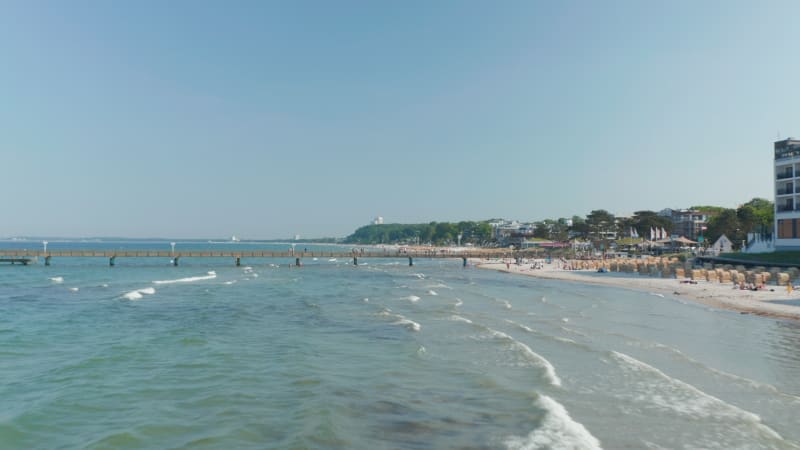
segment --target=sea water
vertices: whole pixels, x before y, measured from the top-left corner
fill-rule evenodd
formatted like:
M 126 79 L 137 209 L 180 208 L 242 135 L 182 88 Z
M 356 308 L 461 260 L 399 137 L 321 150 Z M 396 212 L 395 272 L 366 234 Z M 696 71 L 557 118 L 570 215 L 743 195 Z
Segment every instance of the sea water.
M 461 260 L 408 260 L 361 258 L 357 267 L 350 261 L 304 258 L 304 267 L 290 266 L 294 259 L 245 259 L 238 268 L 230 258 L 182 258 L 177 268 L 164 258 L 118 258 L 113 268 L 102 258 L 53 258 L 52 265 L 0 266 L 0 448 L 216 448 L 447 449 L 800 448 L 800 328 L 797 323 L 716 310 L 671 296 L 525 277 L 461 266 Z M 160 243 L 90 243 L 97 248 L 170 246 Z M 61 243 L 62 248 L 85 248 L 88 243 Z M 194 243 L 196 249 L 216 244 Z

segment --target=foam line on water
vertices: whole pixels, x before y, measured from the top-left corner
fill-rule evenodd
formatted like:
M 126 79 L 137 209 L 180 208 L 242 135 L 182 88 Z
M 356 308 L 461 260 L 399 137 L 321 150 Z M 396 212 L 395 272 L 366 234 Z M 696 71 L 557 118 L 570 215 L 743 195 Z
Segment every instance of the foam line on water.
M 208 280 L 216 278 L 216 272 L 212 271 L 208 271 L 206 276 L 199 276 L 170 280 L 161 280 L 153 281 L 153 283 L 158 285 L 161 284 L 189 283 L 197 281 Z
M 400 314 L 393 313 L 390 309 L 384 308 L 380 313 L 379 311 L 378 316 L 387 317 L 395 319 L 391 324 L 394 325 L 399 325 L 404 327 L 411 331 L 417 332 L 421 330 L 421 325 L 415 321 L 411 320 Z
M 762 390 L 785 397 L 794 402 L 800 405 L 800 397 L 782 392 L 774 386 L 768 383 L 764 383 L 741 376 L 733 374 L 708 366 L 702 362 L 693 358 L 676 348 L 660 343 L 631 342 L 630 345 L 646 349 L 655 349 L 671 353 L 683 359 L 687 362 L 698 367 L 721 377 L 726 378 L 745 385 L 753 389 Z
M 660 370 L 629 355 L 611 350 L 611 355 L 618 363 L 622 369 L 635 377 L 634 383 L 629 383 L 630 388 L 634 390 L 632 394 L 635 400 L 648 402 L 648 406 L 671 411 L 683 416 L 695 418 L 713 418 L 718 420 L 734 422 L 739 426 L 743 422 L 750 425 L 761 434 L 772 439 L 782 440 L 781 436 L 774 430 L 761 422 L 760 416 L 728 403 L 676 378 L 671 377 Z M 653 381 L 648 381 L 645 377 L 650 377 Z
M 562 383 L 560 379 L 557 375 L 554 366 L 547 359 L 533 351 L 530 347 L 507 334 L 487 327 L 487 331 L 495 337 L 503 341 L 508 342 L 511 347 L 524 355 L 525 359 L 534 365 L 544 370 L 545 376 L 549 383 L 554 386 L 560 387 Z
M 59 276 L 55 277 L 53 277 L 49 278 L 50 281 L 54 283 L 63 283 L 64 279 L 63 277 Z
M 469 319 L 462 317 L 458 315 L 452 315 L 451 317 L 450 315 L 450 320 L 462 322 L 469 324 L 473 324 L 473 321 Z
M 545 415 L 538 427 L 524 437 L 514 436 L 507 438 L 504 443 L 508 450 L 568 449 L 602 450 L 600 441 L 587 430 L 583 425 L 572 418 L 564 406 L 548 396 L 540 395 L 534 404 L 545 411 Z

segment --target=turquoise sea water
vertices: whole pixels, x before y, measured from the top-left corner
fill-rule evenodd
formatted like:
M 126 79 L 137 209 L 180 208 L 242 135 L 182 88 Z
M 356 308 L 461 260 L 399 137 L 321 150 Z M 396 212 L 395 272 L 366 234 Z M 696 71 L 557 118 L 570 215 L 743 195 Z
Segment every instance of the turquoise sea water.
M 0 266 L 0 448 L 361 448 L 365 449 L 588 448 L 800 448 L 800 326 L 796 323 L 736 314 L 649 293 L 530 278 L 461 266 L 461 260 L 418 260 L 409 268 L 406 260 L 366 259 L 356 268 L 348 261 L 304 260 L 305 267 L 289 267 L 290 260 L 245 260 L 240 268 L 229 259 L 182 259 L 179 268 L 162 259 L 118 259 L 115 268 L 102 258 L 55 258 L 52 266 Z M 108 243 L 52 243 L 63 248 L 169 248 L 169 243 Z M 180 247 L 205 248 L 269 248 L 261 244 L 179 243 Z

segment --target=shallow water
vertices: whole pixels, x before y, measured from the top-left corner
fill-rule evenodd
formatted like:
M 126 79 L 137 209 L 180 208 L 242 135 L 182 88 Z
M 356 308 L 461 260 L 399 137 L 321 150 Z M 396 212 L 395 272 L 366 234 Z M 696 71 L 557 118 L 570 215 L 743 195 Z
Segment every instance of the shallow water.
M 290 269 L 288 260 L 252 260 L 237 268 L 227 259 L 182 260 L 179 268 L 157 259 L 118 259 L 116 268 L 101 259 L 55 259 L 52 266 L 0 266 L 0 442 L 4 448 L 527 448 L 800 448 L 800 429 L 796 422 L 800 404 L 800 327 L 795 323 L 716 310 L 668 296 L 531 278 L 461 267 L 460 260 L 420 260 L 411 268 L 404 260 L 370 259 L 358 267 L 324 258 Z

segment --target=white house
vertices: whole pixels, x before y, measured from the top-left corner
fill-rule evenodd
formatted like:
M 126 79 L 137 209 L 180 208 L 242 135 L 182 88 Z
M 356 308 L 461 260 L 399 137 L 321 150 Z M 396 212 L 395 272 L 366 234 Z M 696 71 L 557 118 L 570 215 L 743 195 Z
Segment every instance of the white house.
M 719 254 L 725 252 L 731 252 L 733 244 L 731 240 L 724 234 L 717 239 L 711 247 L 710 250 L 714 252 L 715 254 Z

